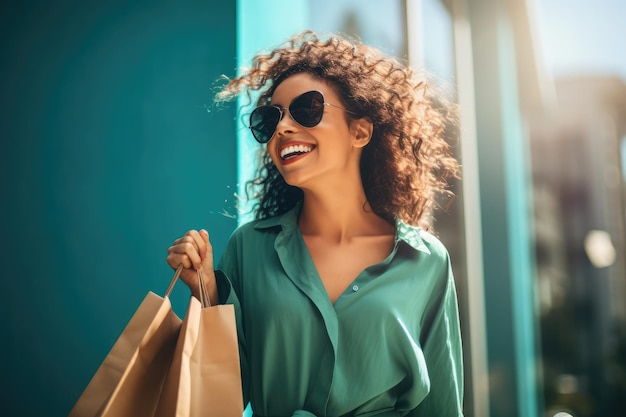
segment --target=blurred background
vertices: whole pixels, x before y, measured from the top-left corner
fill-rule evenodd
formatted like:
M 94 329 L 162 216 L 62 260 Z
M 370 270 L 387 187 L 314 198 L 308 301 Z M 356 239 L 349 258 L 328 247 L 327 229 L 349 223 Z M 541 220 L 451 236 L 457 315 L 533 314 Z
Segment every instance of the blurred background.
M 250 217 L 239 212 L 242 186 L 252 173 L 254 143 L 241 121 L 247 110 L 238 103 L 213 105 L 221 74 L 232 77 L 257 51 L 268 50 L 302 29 L 349 34 L 435 76 L 461 108 L 460 137 L 450 141 L 463 166 L 463 179 L 451 185 L 457 196 L 450 209 L 438 211 L 434 227 L 452 254 L 461 310 L 465 357 L 466 417 L 600 417 L 626 415 L 626 49 L 626 4 L 621 0 L 283 0 L 253 1 L 169 0 L 47 1 L 4 1 L 0 7 L 0 116 L 1 224 L 4 299 L 0 306 L 0 373 L 3 416 L 66 416 L 149 289 L 162 295 L 172 274 L 164 259 L 172 241 L 190 228 L 208 228 L 218 258 L 232 230 Z M 174 291 L 173 306 L 182 315 L 189 292 L 182 285 Z

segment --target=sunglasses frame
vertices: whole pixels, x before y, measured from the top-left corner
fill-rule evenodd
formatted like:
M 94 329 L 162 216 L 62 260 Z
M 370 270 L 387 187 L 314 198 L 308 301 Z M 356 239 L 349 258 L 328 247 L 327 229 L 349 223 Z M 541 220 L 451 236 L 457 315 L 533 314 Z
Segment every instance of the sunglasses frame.
M 289 113 L 293 121 L 305 128 L 312 128 L 318 125 L 321 121 L 323 117 L 323 108 L 321 112 L 319 119 L 316 123 L 309 126 L 303 124 L 296 119 L 293 115 L 291 108 L 293 104 L 307 94 L 318 94 L 321 98 L 321 105 L 333 107 L 346 111 L 348 113 L 359 116 L 358 114 L 339 106 L 326 102 L 323 93 L 317 90 L 311 90 L 298 95 L 293 98 L 287 107 L 276 105 L 265 105 L 256 107 L 250 115 L 248 128 L 249 128 L 256 141 L 262 144 L 269 143 L 275 134 L 278 125 L 283 118 L 286 110 Z M 262 133 L 259 129 L 252 126 L 252 120 L 256 112 L 261 109 L 267 109 L 270 108 L 275 108 L 279 113 L 278 119 L 271 135 L 268 135 L 267 140 L 263 137 L 259 138 L 255 132 L 256 130 L 260 136 Z

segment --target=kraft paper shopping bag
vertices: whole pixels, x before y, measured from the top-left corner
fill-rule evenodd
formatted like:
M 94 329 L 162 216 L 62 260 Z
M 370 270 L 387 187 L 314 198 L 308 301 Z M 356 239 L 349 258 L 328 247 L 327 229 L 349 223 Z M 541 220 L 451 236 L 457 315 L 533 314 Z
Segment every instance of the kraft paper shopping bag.
M 179 268 L 163 298 L 152 292 L 148 293 L 115 343 L 70 412 L 69 417 L 96 417 L 152 416 L 157 406 L 163 385 L 169 369 L 182 323 L 172 309 L 169 297 L 182 269 Z
M 174 356 L 164 388 L 160 405 L 156 417 L 241 417 L 243 412 L 243 403 L 238 344 L 234 309 L 233 305 L 222 305 L 210 306 L 208 296 L 202 291 L 205 287 L 200 273 L 199 277 L 201 300 L 191 297 L 179 337 Z

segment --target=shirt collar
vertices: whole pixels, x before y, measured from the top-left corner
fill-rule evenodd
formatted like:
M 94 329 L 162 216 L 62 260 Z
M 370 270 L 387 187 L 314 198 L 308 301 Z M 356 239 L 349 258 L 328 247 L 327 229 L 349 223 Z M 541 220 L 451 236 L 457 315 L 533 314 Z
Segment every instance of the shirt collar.
M 407 224 L 400 219 L 396 219 L 396 235 L 395 239 L 396 243 L 399 241 L 403 241 L 417 251 L 421 251 L 427 253 L 425 254 L 430 254 L 430 251 L 424 242 L 422 235 L 422 227 L 417 227 Z
M 422 236 L 422 228 L 413 226 L 406 223 L 399 219 L 396 219 L 396 234 L 395 239 L 396 243 L 402 241 L 417 251 L 424 252 L 430 255 L 430 251 L 424 242 Z M 301 206 L 301 202 L 293 208 L 281 215 L 276 216 L 258 221 L 255 225 L 255 229 L 266 229 L 280 226 L 285 233 L 291 233 L 297 226 L 297 219 Z
M 299 211 L 300 211 L 301 203 L 297 203 L 294 207 L 283 214 L 268 218 L 257 221 L 254 227 L 256 229 L 266 229 L 275 227 L 280 226 L 285 232 L 289 231 L 293 231 L 297 226 L 297 219 Z

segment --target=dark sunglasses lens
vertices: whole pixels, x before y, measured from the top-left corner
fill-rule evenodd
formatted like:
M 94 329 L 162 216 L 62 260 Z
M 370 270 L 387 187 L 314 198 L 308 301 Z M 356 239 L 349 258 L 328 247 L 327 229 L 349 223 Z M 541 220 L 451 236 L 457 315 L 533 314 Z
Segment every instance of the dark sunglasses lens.
M 261 143 L 267 143 L 273 135 L 280 120 L 281 114 L 280 110 L 278 108 L 271 106 L 262 106 L 255 109 L 250 116 L 250 128 L 256 140 Z
M 315 91 L 310 91 L 295 98 L 289 107 L 289 111 L 293 119 L 299 124 L 308 128 L 313 127 L 320 123 L 323 115 L 324 107 L 324 99 L 322 93 Z

